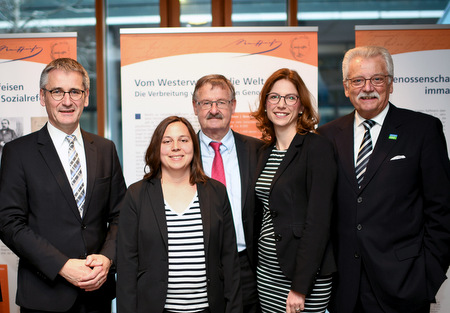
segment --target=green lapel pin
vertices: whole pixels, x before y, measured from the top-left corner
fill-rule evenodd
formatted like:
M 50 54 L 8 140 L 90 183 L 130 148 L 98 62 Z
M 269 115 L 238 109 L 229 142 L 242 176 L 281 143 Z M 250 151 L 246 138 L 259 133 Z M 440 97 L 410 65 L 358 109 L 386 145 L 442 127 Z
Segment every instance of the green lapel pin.
M 397 140 L 397 136 L 399 135 L 396 134 L 390 134 L 388 138 L 391 140 Z

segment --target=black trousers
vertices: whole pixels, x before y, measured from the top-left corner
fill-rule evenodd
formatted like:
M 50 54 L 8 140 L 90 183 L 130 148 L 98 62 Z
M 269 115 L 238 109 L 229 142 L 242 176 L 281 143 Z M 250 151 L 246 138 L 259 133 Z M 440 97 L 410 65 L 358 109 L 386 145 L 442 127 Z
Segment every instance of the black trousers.
M 371 286 L 366 272 L 363 267 L 361 272 L 360 287 L 358 300 L 355 309 L 353 313 L 383 313 L 385 312 L 380 305 L 375 295 Z M 421 307 L 417 307 L 413 312 L 407 312 L 410 313 L 430 313 L 430 304 L 428 303 Z
M 247 254 L 247 250 L 243 250 L 245 251 L 239 252 L 240 270 L 241 287 L 243 302 L 244 313 L 260 313 L 261 311 L 259 304 L 259 300 L 257 290 L 256 276 L 250 265 Z

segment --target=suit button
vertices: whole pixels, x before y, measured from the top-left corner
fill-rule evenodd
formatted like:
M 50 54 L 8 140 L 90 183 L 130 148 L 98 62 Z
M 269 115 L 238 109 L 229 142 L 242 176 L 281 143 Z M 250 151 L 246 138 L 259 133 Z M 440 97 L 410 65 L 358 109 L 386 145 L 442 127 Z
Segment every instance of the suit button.
M 362 203 L 363 202 L 363 198 L 362 197 L 358 197 L 357 199 L 357 203 Z
M 357 253 L 355 253 L 354 256 L 354 258 L 359 259 L 360 257 L 361 256 Z
M 82 230 L 84 230 L 88 227 L 84 224 L 82 224 L 81 227 Z
M 277 211 L 273 210 L 271 210 L 270 213 L 271 217 L 274 218 L 278 215 Z
M 362 226 L 361 224 L 358 224 L 356 228 L 357 228 L 358 231 L 361 231 L 363 227 Z
M 280 240 L 281 242 L 282 238 L 281 234 L 276 234 L 275 237 L 275 241 L 279 242 Z

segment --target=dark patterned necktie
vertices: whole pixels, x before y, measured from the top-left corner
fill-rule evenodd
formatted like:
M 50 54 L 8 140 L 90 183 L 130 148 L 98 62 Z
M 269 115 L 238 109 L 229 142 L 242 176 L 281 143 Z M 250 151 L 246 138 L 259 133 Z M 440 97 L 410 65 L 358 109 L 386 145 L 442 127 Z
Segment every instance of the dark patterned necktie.
M 373 149 L 371 136 L 370 133 L 370 129 L 377 123 L 372 120 L 366 120 L 362 123 L 365 128 L 364 136 L 358 152 L 356 167 L 355 171 L 358 184 L 360 187 L 365 174 L 368 162 Z

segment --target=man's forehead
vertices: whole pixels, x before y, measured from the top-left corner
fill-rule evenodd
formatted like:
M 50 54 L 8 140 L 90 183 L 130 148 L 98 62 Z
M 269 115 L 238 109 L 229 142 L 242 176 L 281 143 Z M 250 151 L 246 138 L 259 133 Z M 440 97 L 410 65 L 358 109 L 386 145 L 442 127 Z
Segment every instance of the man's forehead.
M 206 93 L 212 91 L 220 90 L 224 91 L 228 93 L 232 93 L 231 92 L 227 87 L 222 84 L 214 84 L 208 83 L 206 84 L 200 88 L 200 91 Z

